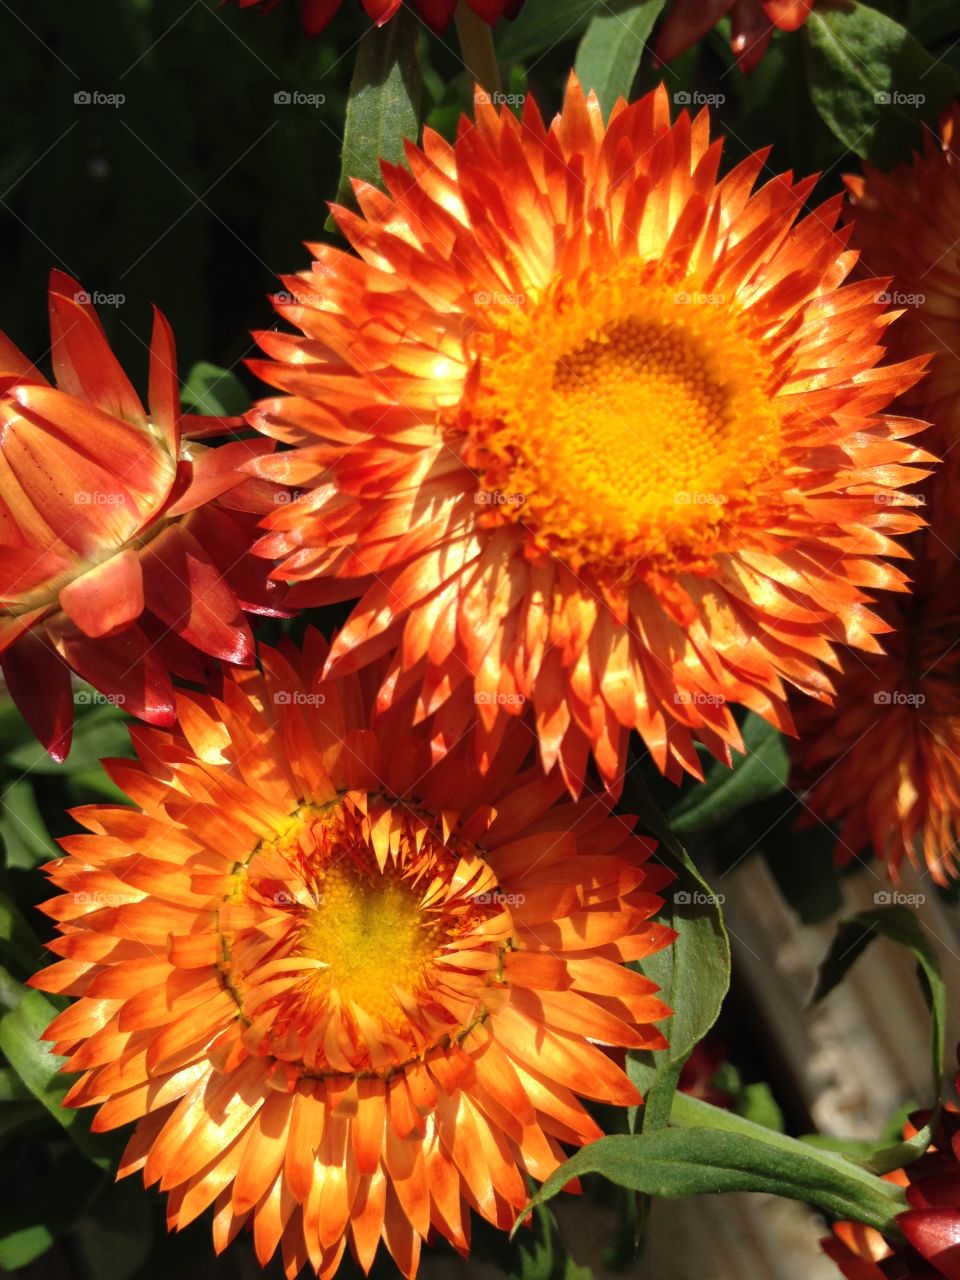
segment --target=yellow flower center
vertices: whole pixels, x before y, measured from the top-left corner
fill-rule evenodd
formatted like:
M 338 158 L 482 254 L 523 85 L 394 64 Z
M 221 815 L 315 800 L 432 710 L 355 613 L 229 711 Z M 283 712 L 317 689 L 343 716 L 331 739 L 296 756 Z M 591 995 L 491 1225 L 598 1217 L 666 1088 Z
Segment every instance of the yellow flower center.
M 378 796 L 349 791 L 328 805 L 303 804 L 276 835 L 261 842 L 234 870 L 233 884 L 217 909 L 221 980 L 236 1002 L 247 1050 L 285 1062 L 310 1075 L 388 1074 L 464 1035 L 486 1017 L 489 994 L 499 983 L 503 951 L 513 933 L 512 917 L 500 899 L 495 873 L 469 842 L 459 840 L 434 816 Z
M 433 916 L 420 907 L 421 892 L 404 881 L 391 867 L 371 880 L 362 869 L 344 860 L 325 871 L 318 907 L 311 912 L 300 938 L 299 950 L 329 966 L 323 975 L 323 984 L 346 1001 L 353 1001 L 371 1015 L 389 1022 L 404 1017 L 393 993 L 395 987 L 414 993 L 446 933 Z
M 742 311 L 722 297 L 667 284 L 640 263 L 631 263 L 604 278 L 585 277 L 574 287 L 558 282 L 529 306 L 496 308 L 474 338 L 479 364 L 479 386 L 466 420 L 465 460 L 482 475 L 477 499 L 481 523 L 518 522 L 531 534 L 535 552 L 552 551 L 576 565 L 607 565 L 620 573 L 644 560 L 697 562 L 716 553 L 736 516 L 755 501 L 753 491 L 779 455 L 780 420 L 770 402 L 772 373 L 747 335 Z

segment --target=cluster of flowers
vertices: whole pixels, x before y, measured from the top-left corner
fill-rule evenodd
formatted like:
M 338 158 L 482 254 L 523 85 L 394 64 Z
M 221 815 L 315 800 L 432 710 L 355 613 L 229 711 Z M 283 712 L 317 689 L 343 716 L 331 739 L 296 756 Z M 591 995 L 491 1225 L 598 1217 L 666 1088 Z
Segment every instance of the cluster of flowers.
M 131 712 L 137 760 L 105 762 L 134 807 L 91 806 L 49 874 L 63 892 L 45 908 L 58 923 L 57 962 L 33 983 L 76 998 L 47 1033 L 78 1078 L 68 1102 L 97 1107 L 96 1130 L 137 1123 L 120 1167 L 169 1193 L 169 1224 L 180 1229 L 212 1204 L 217 1249 L 249 1226 L 262 1263 L 280 1249 L 287 1274 L 332 1275 L 347 1247 L 368 1270 L 381 1240 L 408 1278 L 431 1231 L 467 1251 L 471 1210 L 505 1228 L 565 1150 L 600 1135 L 579 1098 L 634 1104 L 639 1095 L 608 1049 L 660 1049 L 667 1010 L 651 981 L 627 966 L 670 944 L 672 931 L 654 921 L 669 874 L 614 805 L 623 788 L 631 733 L 668 778 L 702 777 L 701 747 L 728 764 L 743 742 L 732 709 L 739 704 L 793 733 L 787 686 L 802 693 L 800 755 L 818 808 L 897 865 L 919 843 L 940 878 L 950 875 L 957 782 L 947 580 L 956 572 L 945 502 L 951 471 L 930 466 L 952 446 L 953 351 L 948 227 L 960 197 L 950 140 L 957 116 L 910 174 L 855 183 L 864 271 L 839 198 L 804 214 L 813 183 L 765 174 L 759 154 L 722 176 L 706 113 L 672 121 L 665 90 L 603 115 L 572 80 L 562 113 L 548 126 L 528 96 L 521 119 L 484 101 L 453 145 L 428 130 L 403 167 L 383 166 L 385 190 L 357 183 L 358 212 L 335 211 L 353 252 L 317 244 L 311 269 L 288 279 L 278 310 L 297 332 L 262 332 L 256 372 L 277 391 L 240 422 L 181 414 L 173 337 L 158 313 L 151 346 L 148 405 L 137 398 L 78 283 L 56 273 L 49 288 L 54 386 L 6 339 L 0 340 L 0 660 L 12 697 L 56 759 L 70 750 L 71 669 Z M 730 9 L 739 46 L 804 21 L 811 4 L 726 2 L 676 7 L 662 33 L 667 57 Z M 302 648 L 255 646 L 248 614 L 278 615 L 356 600 L 332 642 L 309 629 Z M 876 591 L 907 592 L 908 577 L 888 559 L 914 552 L 917 588 L 898 609 L 872 606 Z M 880 271 L 930 301 L 898 322 Z M 863 698 L 914 682 L 938 728 L 922 733 L 915 700 Z M 337 4 L 302 0 L 311 29 L 323 27 Z M 419 0 L 425 18 L 442 27 L 449 6 Z M 878 751 L 873 720 L 898 718 Z M 473 3 L 489 21 L 512 6 Z M 398 5 L 364 3 L 383 22 Z

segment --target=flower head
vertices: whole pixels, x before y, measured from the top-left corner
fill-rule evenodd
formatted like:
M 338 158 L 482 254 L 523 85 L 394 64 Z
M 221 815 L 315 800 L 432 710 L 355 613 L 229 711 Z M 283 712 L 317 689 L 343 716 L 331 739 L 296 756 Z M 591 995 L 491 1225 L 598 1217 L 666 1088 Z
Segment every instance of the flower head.
M 882 614 L 893 629 L 884 642 L 885 653 L 865 655 L 849 652 L 844 656 L 842 673 L 836 678 L 836 702 L 832 707 L 809 702 L 797 709 L 798 737 L 793 749 L 797 784 L 809 789 L 807 799 L 808 819 L 840 824 L 837 861 L 846 862 L 867 849 L 886 862 L 895 882 L 904 860 L 927 867 L 937 884 L 945 884 L 958 875 L 958 842 L 960 838 L 960 656 L 956 644 L 960 614 L 960 575 L 954 555 L 945 556 L 936 523 L 917 544 L 918 581 L 911 596 L 886 605 Z
M 956 149 L 960 127 L 960 103 L 945 110 L 940 121 L 939 138 L 925 130 L 923 152 L 885 175 L 865 164 L 863 175 L 848 176 L 854 246 L 861 252 L 862 264 L 870 274 L 891 278 L 882 296 L 904 314 L 891 331 L 889 345 L 897 359 L 932 353 L 926 377 L 903 394 L 903 404 L 932 425 L 925 441 L 943 461 L 929 501 L 942 513 L 955 507 L 955 485 L 960 477 L 960 405 L 955 391 L 960 373 L 960 314 L 955 301 L 960 288 L 960 263 L 956 250 L 956 228 L 960 215 L 960 154 Z
M 954 301 L 960 288 L 952 218 L 960 216 L 960 166 L 952 149 L 960 108 L 954 106 L 941 120 L 942 145 L 928 136 L 923 155 L 883 176 L 868 167 L 864 177 L 848 178 L 855 217 L 852 243 L 863 252 L 862 269 L 891 277 L 879 296 L 904 310 L 888 339 L 894 355 L 909 359 L 927 350 L 933 353 L 927 376 L 901 396 L 903 406 L 931 423 L 926 438 L 943 462 L 921 491 L 930 527 L 914 538 L 915 582 L 910 598 L 887 599 L 880 611 L 893 630 L 881 655 L 846 654 L 834 709 L 808 704 L 798 708 L 799 739 L 794 752 L 800 782 L 812 788 L 808 803 L 813 816 L 843 824 L 838 852 L 843 861 L 868 848 L 887 861 L 894 878 L 904 859 L 924 862 L 938 884 L 957 876 L 960 831 L 960 662 L 956 642 L 960 608 L 960 570 L 956 557 L 960 528 L 955 487 L 960 480 L 960 417 L 955 390 L 960 372 L 960 326 Z
M 813 8 L 815 0 L 670 0 L 667 15 L 660 29 L 656 45 L 656 56 L 662 62 L 671 62 L 698 42 L 725 16 L 729 15 L 731 26 L 731 47 L 743 72 L 750 72 L 757 66 L 769 46 L 774 30 L 795 31 L 803 25 Z
M 249 552 L 258 515 L 270 506 L 271 488 L 241 475 L 239 464 L 265 452 L 262 439 L 210 447 L 198 442 L 205 435 L 220 435 L 241 422 L 181 415 L 173 336 L 165 318 L 156 311 L 150 354 L 149 405 L 144 407 L 111 350 L 87 294 L 69 277 L 54 271 L 49 294 L 53 366 L 57 383 L 54 387 L 7 338 L 0 334 L 0 661 L 10 694 L 53 757 L 63 759 L 69 750 L 72 725 L 71 669 L 136 715 L 155 723 L 171 723 L 174 714 L 171 672 L 199 681 L 209 657 L 248 665 L 253 659 L 253 639 L 243 611 L 275 612 L 278 593 Z
M 300 0 L 301 22 L 307 36 L 314 36 L 322 32 L 340 8 L 342 0 Z M 453 18 L 457 0 L 412 0 L 412 6 L 423 21 L 437 34 L 443 34 Z M 478 16 L 491 25 L 503 18 L 514 19 L 522 7 L 523 0 L 466 0 L 467 4 Z M 375 24 L 381 26 L 394 17 L 402 6 L 402 0 L 361 0 L 364 11 Z M 235 0 L 241 8 L 259 6 L 265 13 L 275 8 L 282 0 Z
M 611 790 L 622 780 L 629 732 L 636 729 L 664 773 L 702 775 L 695 738 L 724 760 L 742 746 L 731 705 L 739 702 L 789 730 L 785 683 L 826 700 L 837 641 L 872 650 L 884 625 L 867 607 L 876 589 L 904 589 L 904 576 L 881 558 L 902 553 L 891 537 L 921 523 L 909 508 L 879 502 L 925 473 L 912 467 L 928 456 L 904 440 L 920 425 L 879 411 L 918 376 L 922 363 L 880 365 L 890 314 L 876 300 L 876 284 L 843 285 L 854 263 L 833 201 L 797 223 L 813 184 L 778 176 L 754 192 L 765 158 L 755 154 L 719 182 L 720 143 L 710 143 L 707 113 L 671 123 L 665 90 L 615 109 L 606 128 L 597 102 L 571 81 L 564 110 L 547 129 L 529 97 L 521 121 L 479 96 L 476 123 L 464 123 L 453 147 L 427 130 L 423 150 L 408 147 L 409 170 L 385 165 L 386 194 L 359 183 L 360 215 L 337 215 L 357 254 L 317 245 L 314 269 L 285 282 L 297 301 L 280 307 L 302 334 L 263 333 L 261 376 L 288 395 L 263 402 L 250 421 L 295 449 L 250 465 L 257 474 L 297 485 L 301 496 L 270 515 L 261 546 L 302 605 L 361 597 L 331 653 L 331 670 L 343 672 L 394 651 L 380 706 L 413 692 L 416 719 L 433 717 L 434 748 L 441 752 L 477 714 L 476 759 L 486 769 L 510 718 L 531 710 L 546 770 L 558 764 L 574 793 L 582 783 L 591 753 Z
M 375 684 L 368 673 L 324 681 L 326 642 L 310 631 L 302 654 L 261 649 L 265 673 L 226 671 L 221 697 L 183 694 L 177 732 L 132 728 L 142 763 L 107 762 L 111 774 L 138 806 L 78 810 L 90 833 L 65 839 L 66 856 L 48 867 L 63 894 L 45 906 L 63 931 L 51 948 L 64 958 L 33 980 L 42 989 L 80 996 L 45 1033 L 80 1078 L 66 1098 L 69 1105 L 96 1105 L 95 1130 L 137 1122 L 120 1168 L 169 1193 L 169 1225 L 182 1228 L 212 1203 L 218 1251 L 247 1225 L 262 1264 L 280 1247 L 289 1278 L 309 1262 L 320 1276 L 332 1276 L 347 1245 L 368 1271 L 381 1238 L 405 1276 L 415 1274 L 421 1241 L 433 1230 L 467 1251 L 471 1209 L 502 1228 L 511 1224 L 527 1197 L 524 1175 L 542 1180 L 574 1147 L 601 1135 L 577 1095 L 616 1104 L 636 1103 L 637 1091 L 602 1046 L 664 1047 L 656 1022 L 668 1015 L 651 982 L 626 965 L 668 945 L 673 933 L 651 920 L 670 875 L 603 796 L 573 804 L 532 766 L 528 731 L 514 723 L 487 778 L 475 773 L 456 750 L 432 766 L 427 736 L 409 732 L 399 715 L 370 720 Z
M 914 1163 L 887 1176 L 889 1180 L 903 1187 L 910 1208 L 895 1218 L 904 1239 L 891 1244 L 876 1230 L 857 1222 L 843 1221 L 833 1225 L 833 1236 L 821 1241 L 823 1248 L 847 1280 L 955 1280 L 960 1280 L 960 1113 L 949 1104 L 941 1114 L 933 1145 Z M 929 1113 L 918 1113 L 904 1128 L 904 1138 L 912 1138 L 930 1119 Z

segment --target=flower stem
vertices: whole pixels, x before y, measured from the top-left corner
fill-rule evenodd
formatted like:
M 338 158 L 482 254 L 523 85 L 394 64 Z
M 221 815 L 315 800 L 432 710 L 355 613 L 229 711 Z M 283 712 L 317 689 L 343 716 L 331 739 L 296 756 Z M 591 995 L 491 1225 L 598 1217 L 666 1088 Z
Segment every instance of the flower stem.
M 472 82 L 490 93 L 499 92 L 501 85 L 499 69 L 495 52 L 491 27 L 477 15 L 465 0 L 459 0 L 455 13 L 455 19 L 462 59 Z

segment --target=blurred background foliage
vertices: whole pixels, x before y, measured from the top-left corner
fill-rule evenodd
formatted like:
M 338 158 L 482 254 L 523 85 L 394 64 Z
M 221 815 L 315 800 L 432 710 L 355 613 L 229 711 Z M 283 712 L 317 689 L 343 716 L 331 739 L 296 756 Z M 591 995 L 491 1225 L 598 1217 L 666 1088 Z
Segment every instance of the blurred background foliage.
M 277 277 L 308 265 L 302 241 L 328 238 L 326 204 L 338 189 L 344 121 L 357 46 L 370 27 L 357 3 L 348 0 L 320 40 L 303 39 L 294 0 L 267 16 L 202 0 L 0 0 L 4 73 L 0 78 L 0 327 L 42 367 L 47 361 L 46 276 L 53 265 L 72 273 L 90 293 L 114 298 L 99 310 L 110 337 L 136 384 L 144 386 L 151 302 L 163 308 L 174 326 L 189 400 L 205 411 L 238 411 L 257 390 L 242 361 L 254 353 L 249 331 L 274 323 L 268 295 L 281 287 Z M 33 909 L 49 894 L 38 866 L 56 854 L 55 839 L 73 828 L 65 811 L 75 804 L 122 800 L 96 762 L 129 751 L 122 715 L 95 693 L 79 688 L 76 743 L 65 767 L 48 761 L 7 701 L 0 703 L 3 868 L 0 890 L 0 1147 L 0 1268 L 44 1280 L 139 1280 L 260 1275 L 248 1245 L 240 1242 L 220 1261 L 213 1260 L 206 1217 L 175 1239 L 165 1236 L 161 1200 L 132 1181 L 115 1187 L 111 1170 L 124 1139 L 89 1136 L 88 1117 L 58 1110 L 65 1089 L 38 1040 L 54 1003 L 22 985 L 42 959 L 46 920 Z M 845 0 L 824 4 L 803 34 L 777 37 L 757 72 L 745 79 L 731 57 L 725 25 L 669 68 L 657 70 L 649 53 L 623 45 L 633 18 L 649 33 L 664 0 L 528 0 L 519 20 L 496 32 L 505 93 L 533 93 L 547 115 L 555 111 L 586 32 L 603 66 L 617 67 L 638 92 L 664 79 L 676 103 L 713 98 L 730 163 L 759 147 L 772 146 L 772 171 L 823 172 L 815 200 L 841 188 L 841 175 L 867 156 L 886 164 L 907 156 L 938 108 L 960 88 L 960 9 L 955 0 Z M 823 919 L 840 904 L 830 831 L 793 832 L 799 801 L 787 787 L 787 756 L 777 733 L 751 719 L 744 729 L 753 751 L 732 774 L 714 766 L 705 786 L 677 790 L 649 778 L 680 837 L 719 871 L 750 848 L 767 857 L 782 891 L 803 921 Z M 473 95 L 452 30 L 440 41 L 421 28 L 417 33 L 425 121 L 450 137 Z M 729 1020 L 721 1029 L 736 1061 L 710 1059 L 726 1103 L 774 1128 L 785 1123 L 765 1077 L 776 1074 Z M 477 1228 L 477 1252 L 511 1274 L 535 1280 L 576 1275 L 547 1209 L 513 1247 L 487 1228 Z M 633 1199 L 621 1194 L 622 1231 L 610 1244 L 610 1264 L 633 1258 Z M 901 113 L 874 100 L 887 88 L 924 95 L 921 109 Z M 790 1127 L 801 1128 L 809 1118 L 791 1114 Z M 832 37 L 845 22 L 846 46 Z M 377 1272 L 393 1273 L 381 1255 Z

